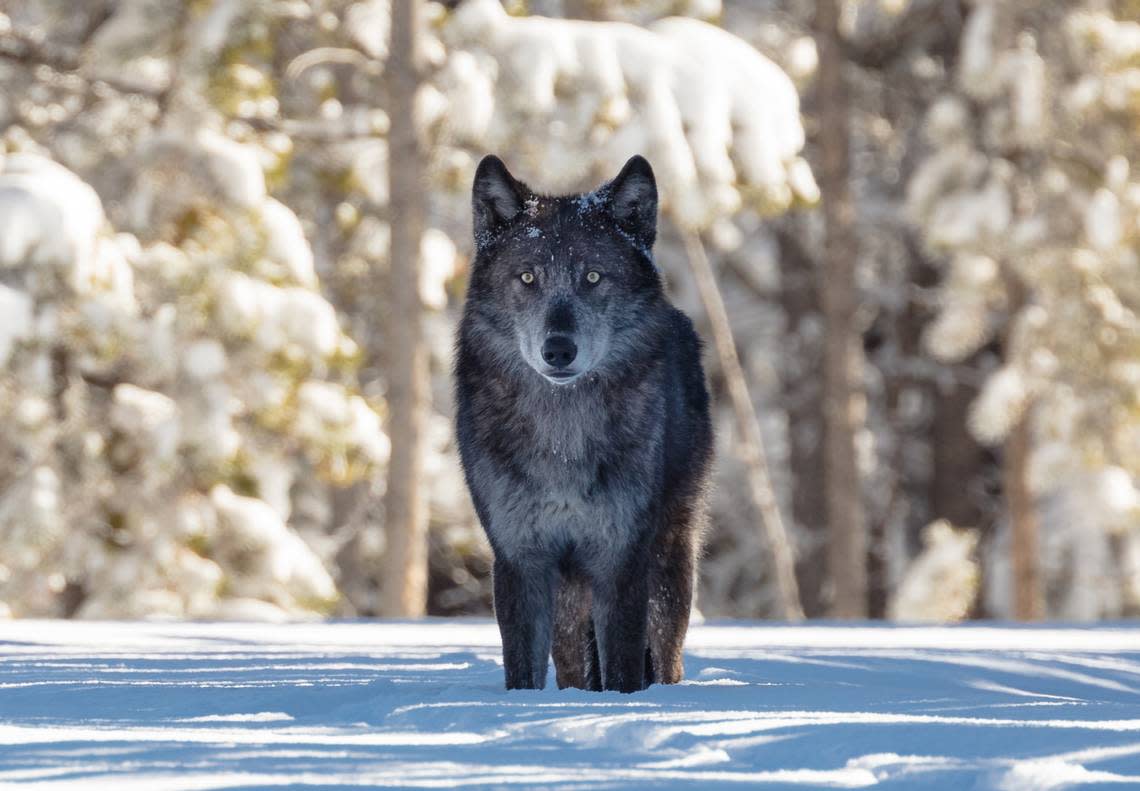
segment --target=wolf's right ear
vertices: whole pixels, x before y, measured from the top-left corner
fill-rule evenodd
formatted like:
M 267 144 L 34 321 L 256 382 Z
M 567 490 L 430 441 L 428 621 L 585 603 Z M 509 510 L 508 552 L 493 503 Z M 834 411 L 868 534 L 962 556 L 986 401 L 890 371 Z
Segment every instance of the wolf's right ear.
M 487 155 L 481 160 L 474 177 L 472 195 L 473 227 L 476 244 L 480 245 L 518 214 L 524 206 L 526 188 L 510 174 L 503 162 L 495 155 Z

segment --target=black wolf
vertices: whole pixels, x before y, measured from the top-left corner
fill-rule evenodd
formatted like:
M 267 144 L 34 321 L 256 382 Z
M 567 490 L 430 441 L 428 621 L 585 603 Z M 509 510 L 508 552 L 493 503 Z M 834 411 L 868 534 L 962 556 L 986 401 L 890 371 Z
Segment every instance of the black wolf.
M 688 625 L 712 448 L 708 398 L 700 359 L 701 345 L 689 319 L 667 301 L 651 252 L 656 233 L 657 193 L 653 173 L 646 159 L 633 156 L 614 180 L 588 194 L 559 197 L 539 196 L 511 175 L 500 159 L 490 155 L 480 162 L 473 185 L 475 256 L 457 343 L 456 373 L 458 441 L 467 484 L 494 553 L 494 605 L 502 637 L 507 688 L 542 688 L 552 649 L 559 687 L 635 691 L 655 681 L 674 684 L 682 678 L 682 645 Z

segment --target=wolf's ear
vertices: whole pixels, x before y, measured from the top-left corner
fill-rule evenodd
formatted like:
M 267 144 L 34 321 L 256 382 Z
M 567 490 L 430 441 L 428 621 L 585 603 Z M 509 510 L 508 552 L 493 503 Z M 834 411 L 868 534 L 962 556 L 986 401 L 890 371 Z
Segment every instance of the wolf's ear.
M 473 226 L 475 238 L 478 244 L 501 228 L 522 210 L 527 189 L 511 175 L 502 161 L 494 155 L 487 155 L 481 161 L 475 173 L 472 192 Z
M 647 249 L 652 248 L 655 239 L 657 218 L 657 190 L 654 174 L 648 161 L 640 155 L 635 155 L 627 161 L 620 173 L 608 186 L 610 211 L 621 227 Z

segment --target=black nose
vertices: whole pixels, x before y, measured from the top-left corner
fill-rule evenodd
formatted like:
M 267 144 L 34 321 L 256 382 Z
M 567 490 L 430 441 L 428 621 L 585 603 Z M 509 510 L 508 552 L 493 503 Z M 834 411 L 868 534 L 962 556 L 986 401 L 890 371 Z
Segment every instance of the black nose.
M 577 353 L 577 348 L 571 337 L 564 335 L 552 335 L 545 340 L 542 350 L 542 357 L 547 364 L 556 368 L 565 368 L 573 362 Z

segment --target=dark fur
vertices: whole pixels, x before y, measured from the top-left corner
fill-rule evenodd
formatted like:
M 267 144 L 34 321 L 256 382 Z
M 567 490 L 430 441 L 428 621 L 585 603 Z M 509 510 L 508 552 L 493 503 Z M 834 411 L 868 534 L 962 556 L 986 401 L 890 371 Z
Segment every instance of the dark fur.
M 657 194 L 652 172 L 644 158 L 634 156 L 615 180 L 583 196 L 543 197 L 513 178 L 499 159 L 487 156 L 478 168 L 473 191 L 476 253 L 457 345 L 456 378 L 459 446 L 467 483 L 494 553 L 494 603 L 502 637 L 507 688 L 542 688 L 552 648 L 559 686 L 634 692 L 655 681 L 674 684 L 682 678 L 682 646 L 689 618 L 704 508 L 704 489 L 711 458 L 711 430 L 700 343 L 689 319 L 668 303 L 650 253 L 656 232 Z M 553 336 L 571 339 L 579 354 L 566 369 L 551 368 L 544 355 Z M 524 270 L 536 276 L 529 286 L 519 277 Z M 586 279 L 590 270 L 602 273 L 596 285 Z

